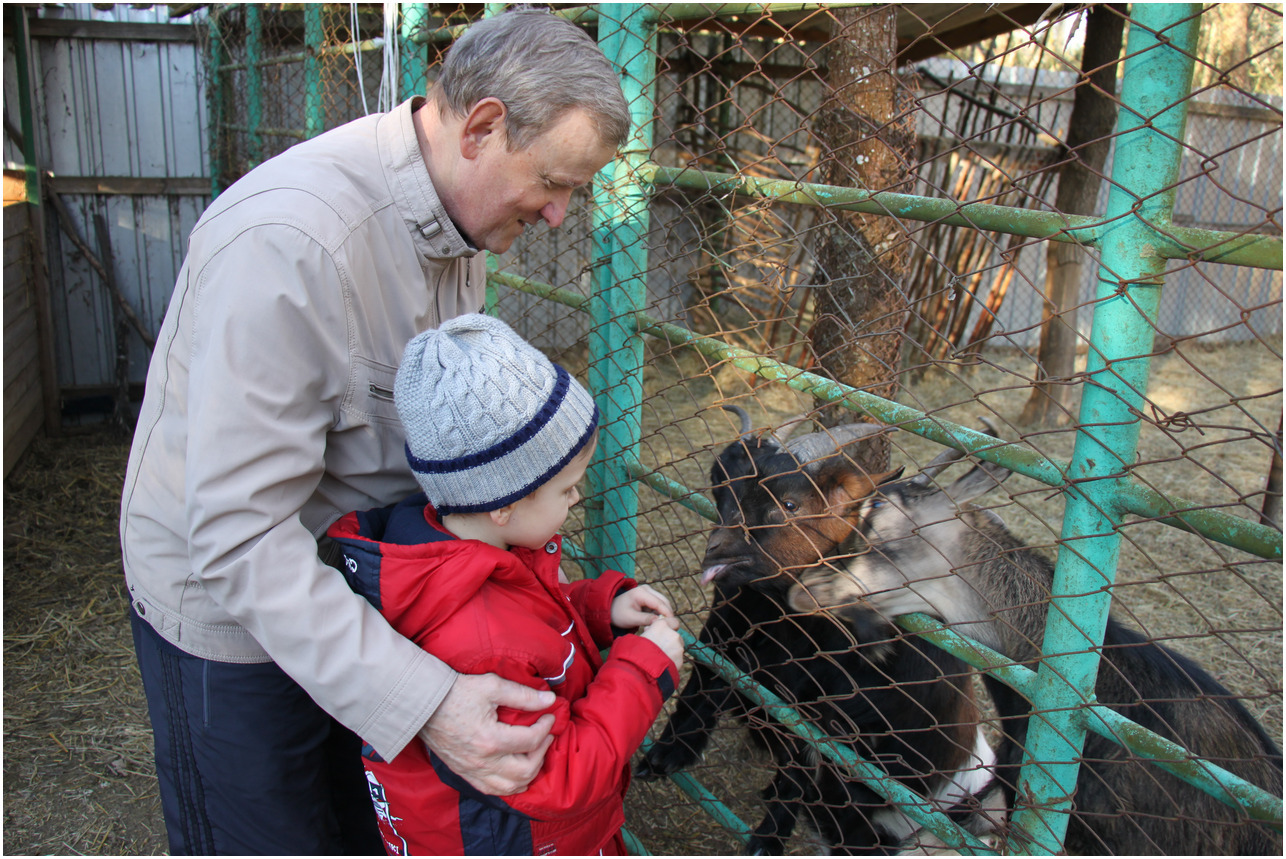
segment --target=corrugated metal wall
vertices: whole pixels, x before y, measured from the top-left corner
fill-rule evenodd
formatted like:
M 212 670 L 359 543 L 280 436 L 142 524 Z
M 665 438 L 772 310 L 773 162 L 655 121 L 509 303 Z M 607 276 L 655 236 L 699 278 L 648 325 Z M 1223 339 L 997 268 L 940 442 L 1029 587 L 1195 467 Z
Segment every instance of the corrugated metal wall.
M 32 20 L 33 62 L 36 72 L 35 105 L 41 166 L 55 175 L 51 187 L 60 193 L 83 240 L 100 259 L 105 256 L 95 223 L 97 217 L 105 224 L 118 287 L 152 334 L 158 329 L 186 249 L 187 236 L 209 200 L 202 59 L 196 30 L 189 17 L 171 23 L 164 5 L 142 10 L 120 5 L 104 13 L 85 3 L 41 8 L 41 21 Z M 59 385 L 73 393 L 115 385 L 116 339 L 112 303 L 102 281 L 48 211 L 47 222 L 52 310 L 54 319 Z M 138 335 L 129 338 L 130 381 L 142 382 L 149 356 Z M 116 29 L 85 28 L 70 34 L 58 24 L 78 20 L 108 23 Z M 156 30 L 129 27 L 135 24 L 166 26 L 164 37 Z M 162 187 L 160 179 L 175 180 Z

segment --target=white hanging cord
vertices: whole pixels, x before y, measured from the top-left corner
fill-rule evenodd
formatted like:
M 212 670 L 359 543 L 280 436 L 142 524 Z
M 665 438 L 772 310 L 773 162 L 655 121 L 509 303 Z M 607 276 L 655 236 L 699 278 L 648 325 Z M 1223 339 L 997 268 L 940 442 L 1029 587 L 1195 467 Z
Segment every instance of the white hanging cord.
M 400 72 L 400 50 L 398 24 L 399 4 L 396 0 L 384 0 L 383 5 L 383 64 L 378 103 L 378 111 L 385 112 L 391 110 L 395 107 L 398 100 Z
M 362 75 L 362 67 L 361 44 L 359 28 L 358 3 L 350 2 L 350 38 L 354 47 L 354 63 L 356 75 L 358 92 L 361 99 L 363 114 L 369 114 Z

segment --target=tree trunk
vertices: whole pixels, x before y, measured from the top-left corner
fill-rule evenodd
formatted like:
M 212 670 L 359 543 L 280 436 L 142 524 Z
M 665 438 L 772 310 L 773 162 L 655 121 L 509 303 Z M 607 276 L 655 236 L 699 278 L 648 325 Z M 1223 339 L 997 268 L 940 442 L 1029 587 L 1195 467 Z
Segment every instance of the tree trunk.
M 1096 202 L 1116 117 L 1116 76 L 1126 12 L 1123 6 L 1096 5 L 1088 13 L 1080 83 L 1076 89 L 1054 207 L 1062 214 L 1092 214 Z M 1037 381 L 1018 422 L 1030 425 L 1060 425 L 1070 422 L 1071 379 L 1074 375 L 1077 343 L 1077 308 L 1088 252 L 1074 244 L 1049 241 L 1047 248 L 1045 299 L 1038 353 Z
M 902 336 L 907 317 L 907 303 L 902 284 L 909 242 L 896 218 L 830 210 L 821 216 L 826 226 L 817 251 L 818 282 L 824 284 L 815 295 L 815 319 L 809 336 L 819 367 L 830 378 L 889 399 L 894 397 Z M 826 155 L 820 166 L 821 183 L 878 190 L 905 191 L 909 178 L 908 162 L 914 143 L 914 115 L 899 104 L 899 84 L 893 70 L 896 51 L 896 7 L 833 7 L 836 35 L 828 47 L 829 92 L 819 112 L 816 129 Z M 863 445 L 858 464 L 870 471 L 886 470 L 889 459 L 888 440 L 881 436 L 877 444 Z M 830 426 L 853 421 L 853 412 L 830 405 L 821 411 L 820 422 Z

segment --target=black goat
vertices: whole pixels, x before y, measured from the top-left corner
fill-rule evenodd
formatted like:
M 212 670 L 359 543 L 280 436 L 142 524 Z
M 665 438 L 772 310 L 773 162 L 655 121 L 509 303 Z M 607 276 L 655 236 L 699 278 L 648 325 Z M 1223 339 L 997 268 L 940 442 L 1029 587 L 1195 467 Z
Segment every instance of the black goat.
M 984 462 L 944 489 L 931 484 L 932 476 L 963 455 L 951 450 L 913 478 L 883 485 L 859 506 L 858 554 L 838 564 L 806 570 L 788 598 L 798 612 L 825 608 L 865 629 L 873 611 L 886 618 L 913 612 L 929 613 L 1016 661 L 1032 665 L 1039 655 L 1053 579 L 1053 565 L 1014 537 L 995 513 L 968 504 L 1009 477 L 1008 469 Z M 1110 741 L 1090 733 L 1084 750 L 1065 845 L 1069 854 L 1164 855 L 1219 854 L 1282 855 L 1282 834 L 1255 822 L 1185 782 L 1137 758 Z M 1282 756 L 1264 730 L 1228 690 L 1192 661 L 1112 619 L 1108 621 L 1096 689 L 1096 701 L 1280 797 Z M 1001 717 L 1003 735 L 995 774 L 1012 809 L 1031 706 L 1008 686 L 986 678 Z
M 838 442 L 854 443 L 880 428 L 866 423 L 810 435 L 789 443 L 749 436 L 749 418 L 742 414 L 742 438 L 721 452 L 711 472 L 720 522 L 707 543 L 703 580 L 715 582 L 713 606 L 699 637 L 793 707 L 821 731 L 883 768 L 904 785 L 948 808 L 989 781 L 993 755 L 978 731 L 978 713 L 965 664 L 930 645 L 900 634 L 872 612 L 868 624 L 856 632 L 832 617 L 793 613 L 787 608 L 786 593 L 802 573 L 841 562 L 851 549 L 854 507 L 887 475 L 867 476 L 843 455 Z M 673 773 L 697 761 L 721 715 L 749 716 L 753 736 L 771 751 L 777 771 L 764 793 L 768 811 L 748 844 L 749 853 L 779 853 L 802 811 L 835 852 L 889 852 L 915 831 L 916 825 L 883 798 L 816 753 L 812 747 L 767 716 L 712 671 L 697 663 L 661 736 L 635 770 L 643 778 Z

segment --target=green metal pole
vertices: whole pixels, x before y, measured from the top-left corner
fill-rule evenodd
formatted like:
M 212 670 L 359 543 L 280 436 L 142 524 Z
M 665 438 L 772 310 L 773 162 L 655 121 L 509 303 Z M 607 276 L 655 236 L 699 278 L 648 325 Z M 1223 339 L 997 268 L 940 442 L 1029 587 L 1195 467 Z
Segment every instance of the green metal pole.
M 1104 217 L 1081 215 L 1066 215 L 987 203 L 963 203 L 948 199 L 767 178 L 702 171 L 686 167 L 665 167 L 649 163 L 639 172 L 643 181 L 698 191 L 742 195 L 755 198 L 897 217 L 982 230 L 993 230 L 1013 235 L 1100 247 L 1102 237 L 1116 226 Z M 1190 259 L 1279 270 L 1283 263 L 1283 240 L 1279 237 L 1172 226 L 1152 239 L 1156 256 L 1167 258 Z
M 399 89 L 399 101 L 404 100 L 413 96 L 425 94 L 427 88 L 427 47 L 421 42 L 417 43 L 412 36 L 424 28 L 428 19 L 428 5 L 421 3 L 402 4 L 399 28 L 399 62 L 400 66 Z
M 648 195 L 636 174 L 650 152 L 653 132 L 653 104 L 650 87 L 656 76 L 655 29 L 645 21 L 642 4 L 606 4 L 600 7 L 598 38 L 601 49 L 619 71 L 621 84 L 631 111 L 633 132 L 620 157 L 601 172 L 596 183 L 594 241 L 595 246 L 594 293 L 588 303 L 591 325 L 589 336 L 589 381 L 601 411 L 599 442 L 590 473 L 592 496 L 587 507 L 587 552 L 605 567 L 633 575 L 637 535 L 638 487 L 629 474 L 628 464 L 636 459 L 641 430 L 643 347 L 633 314 L 643 308 L 646 298 Z
M 261 132 L 263 112 L 263 74 L 261 65 L 262 57 L 263 35 L 262 9 L 257 3 L 250 3 L 245 6 L 246 15 L 247 91 L 248 167 L 252 169 L 263 161 L 263 136 Z
M 1197 4 L 1133 4 L 1104 234 L 1088 367 L 1069 478 L 1074 487 L 1067 497 L 1062 537 L 1037 682 L 1036 710 L 1030 722 L 1018 796 L 1029 798 L 1030 805 L 1015 812 L 1014 824 L 1034 840 L 1027 847 L 1036 853 L 1059 852 L 1065 836 L 1087 727 L 1083 706 L 1093 700 L 1099 658 L 1119 556 L 1120 530 L 1124 511 L 1118 489 L 1136 458 L 1143 395 L 1146 391 L 1165 261 L 1153 252 L 1156 230 L 1169 227 L 1178 176 L 1201 6 Z
M 31 50 L 28 20 L 28 5 L 22 4 L 11 9 L 16 26 L 14 36 L 16 74 L 18 85 L 20 123 L 21 127 L 26 199 L 29 205 L 39 208 L 43 206 L 43 201 L 36 140 L 33 78 L 31 64 Z
M 305 112 L 304 123 L 306 139 L 319 135 L 324 127 L 324 115 L 321 94 L 320 59 L 318 52 L 323 44 L 324 32 L 322 19 L 323 5 L 310 3 L 304 5 L 304 24 L 307 55 L 304 62 L 305 70 Z

